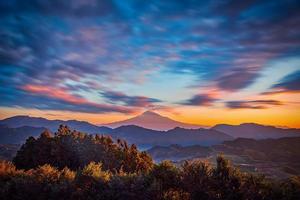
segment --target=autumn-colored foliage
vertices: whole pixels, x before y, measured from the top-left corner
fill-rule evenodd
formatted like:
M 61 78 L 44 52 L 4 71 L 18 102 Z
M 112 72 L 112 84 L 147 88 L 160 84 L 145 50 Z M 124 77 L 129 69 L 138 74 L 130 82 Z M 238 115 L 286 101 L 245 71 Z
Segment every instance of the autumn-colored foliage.
M 102 163 L 102 168 L 106 170 L 117 171 L 121 169 L 126 172 L 141 172 L 150 170 L 153 164 L 152 159 L 149 155 L 144 152 L 139 152 L 136 146 L 134 145 L 129 146 L 125 141 L 119 140 L 115 143 L 110 136 L 96 135 L 94 136 L 75 131 L 72 131 L 66 126 L 61 125 L 53 137 L 49 131 L 45 131 L 36 139 L 32 137 L 29 137 L 26 142 L 21 148 L 13 160 L 17 168 L 22 169 L 31 169 L 45 164 L 49 164 L 60 169 L 67 167 L 73 170 L 85 167 L 88 164 L 93 161 Z
M 77 132 L 72 132 L 66 127 L 62 126 L 55 136 L 45 131 L 38 139 L 29 138 L 15 157 L 14 162 L 0 161 L 0 199 L 33 199 L 67 199 L 132 200 L 215 200 L 277 200 L 281 199 L 292 200 L 300 199 L 300 176 L 293 177 L 287 180 L 277 181 L 264 178 L 266 177 L 241 172 L 236 168 L 232 167 L 228 161 L 221 156 L 217 158 L 216 166 L 199 161 L 187 162 L 178 167 L 168 161 L 153 165 L 151 158 L 145 153 L 139 152 L 134 145 L 129 147 L 127 143 L 119 140 L 115 144 L 109 137 L 99 136 L 92 136 Z

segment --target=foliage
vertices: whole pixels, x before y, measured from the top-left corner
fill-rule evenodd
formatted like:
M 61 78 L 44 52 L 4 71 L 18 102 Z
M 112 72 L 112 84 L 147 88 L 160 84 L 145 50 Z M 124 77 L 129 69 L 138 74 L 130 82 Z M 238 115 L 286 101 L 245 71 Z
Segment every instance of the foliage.
M 75 199 L 124 200 L 128 199 L 143 200 L 219 200 L 223 199 L 252 200 L 293 200 L 300 199 L 300 177 L 296 176 L 287 180 L 277 181 L 260 176 L 247 173 L 242 173 L 237 169 L 231 166 L 229 162 L 221 156 L 217 157 L 217 165 L 213 166 L 208 163 L 198 161 L 186 162 L 181 166 L 177 167 L 168 161 L 157 164 L 146 165 L 141 163 L 150 163 L 151 159 L 147 155 L 138 151 L 135 146 L 129 147 L 126 142 L 120 141 L 114 144 L 110 138 L 101 136 L 94 137 L 79 133 L 75 134 L 64 126 L 54 137 L 48 132 L 43 133 L 38 139 L 29 138 L 14 160 L 16 164 L 5 161 L 0 161 L 0 199 L 53 199 L 57 200 L 64 199 Z M 63 160 L 57 164 L 58 158 L 73 159 L 68 155 L 58 155 L 65 151 L 69 153 L 88 153 L 84 162 Z M 62 143 L 67 145 L 69 141 L 73 146 L 61 147 Z M 36 158 L 31 156 L 39 150 L 41 151 Z M 100 149 L 101 158 L 96 155 Z M 112 157 L 105 156 L 107 152 Z M 51 152 L 47 154 L 45 149 Z M 38 157 L 42 155 L 47 157 Z M 28 161 L 35 162 L 32 164 Z M 79 165 L 71 165 L 75 163 Z
M 100 163 L 91 162 L 86 166 L 83 169 L 81 173 L 81 175 L 85 176 L 89 176 L 95 178 L 96 180 L 100 180 L 100 179 L 104 181 L 105 182 L 109 181 L 110 177 L 110 172 L 102 171 L 102 164 Z
M 17 154 L 13 161 L 17 168 L 22 169 L 28 169 L 35 168 L 41 165 L 48 164 L 57 167 L 61 169 L 65 167 L 75 170 L 82 168 L 92 161 L 102 163 L 102 168 L 106 170 L 117 171 L 121 169 L 127 172 L 136 172 L 149 171 L 153 164 L 152 159 L 149 155 L 144 152 L 139 152 L 135 145 L 128 146 L 128 145 L 125 141 L 119 140 L 115 144 L 109 136 L 97 135 L 89 135 L 76 131 L 72 131 L 66 126 L 61 125 L 54 136 L 47 130 L 42 133 L 39 138 L 29 137 L 26 142 L 17 153 Z

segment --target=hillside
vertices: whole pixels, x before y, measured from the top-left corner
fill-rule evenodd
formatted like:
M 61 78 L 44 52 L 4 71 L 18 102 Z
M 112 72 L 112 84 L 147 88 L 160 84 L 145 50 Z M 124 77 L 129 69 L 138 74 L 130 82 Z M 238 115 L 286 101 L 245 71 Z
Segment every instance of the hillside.
M 213 146 L 213 149 L 219 152 L 223 152 L 226 154 L 243 155 L 254 161 L 262 161 L 281 162 L 298 163 L 300 166 L 300 137 L 295 137 L 293 138 L 267 139 L 259 140 L 241 138 L 231 141 L 226 141 L 221 144 Z
M 157 146 L 146 151 L 153 157 L 154 160 L 158 162 L 162 160 L 171 160 L 174 162 L 180 163 L 185 160 L 208 160 L 212 162 L 219 154 L 223 154 L 227 159 L 231 160 L 234 165 L 237 166 L 244 171 L 248 171 L 263 174 L 269 177 L 278 178 L 286 178 L 291 176 L 300 174 L 300 137 L 293 138 L 267 139 L 259 140 L 240 138 L 230 141 L 224 141 L 222 144 L 214 145 L 210 147 L 205 147 L 198 145 L 188 146 L 184 147 L 177 145 L 163 146 L 165 147 Z

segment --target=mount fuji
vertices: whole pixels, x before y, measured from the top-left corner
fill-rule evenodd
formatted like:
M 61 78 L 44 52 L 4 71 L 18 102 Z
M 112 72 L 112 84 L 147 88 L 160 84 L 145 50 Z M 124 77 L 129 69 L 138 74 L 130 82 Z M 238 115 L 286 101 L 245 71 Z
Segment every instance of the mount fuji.
M 204 126 L 192 124 L 189 124 L 176 121 L 167 117 L 162 116 L 154 112 L 150 111 L 147 111 L 137 116 L 123 121 L 113 122 L 114 123 L 105 124 L 103 125 L 112 128 L 116 128 L 122 126 L 133 125 L 138 126 L 149 129 L 156 130 L 160 130 L 160 131 L 173 129 L 177 127 L 188 129 L 196 129 L 203 128 Z

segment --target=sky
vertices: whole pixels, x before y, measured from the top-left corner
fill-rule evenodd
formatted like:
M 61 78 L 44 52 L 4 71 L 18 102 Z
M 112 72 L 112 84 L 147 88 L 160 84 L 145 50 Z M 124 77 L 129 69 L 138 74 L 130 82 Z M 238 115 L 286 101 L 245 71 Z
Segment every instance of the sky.
M 129 118 L 151 109 L 163 115 L 182 122 L 212 126 L 219 123 L 237 124 L 251 122 L 287 127 L 300 127 L 300 1 L 295 0 L 251 1 L 230 0 L 214 1 L 188 0 L 150 0 L 146 1 L 136 0 L 27 0 L 0 0 L 0 119 L 16 115 L 26 115 L 44 117 L 50 119 L 74 119 L 88 121 L 95 124 L 102 124 Z

